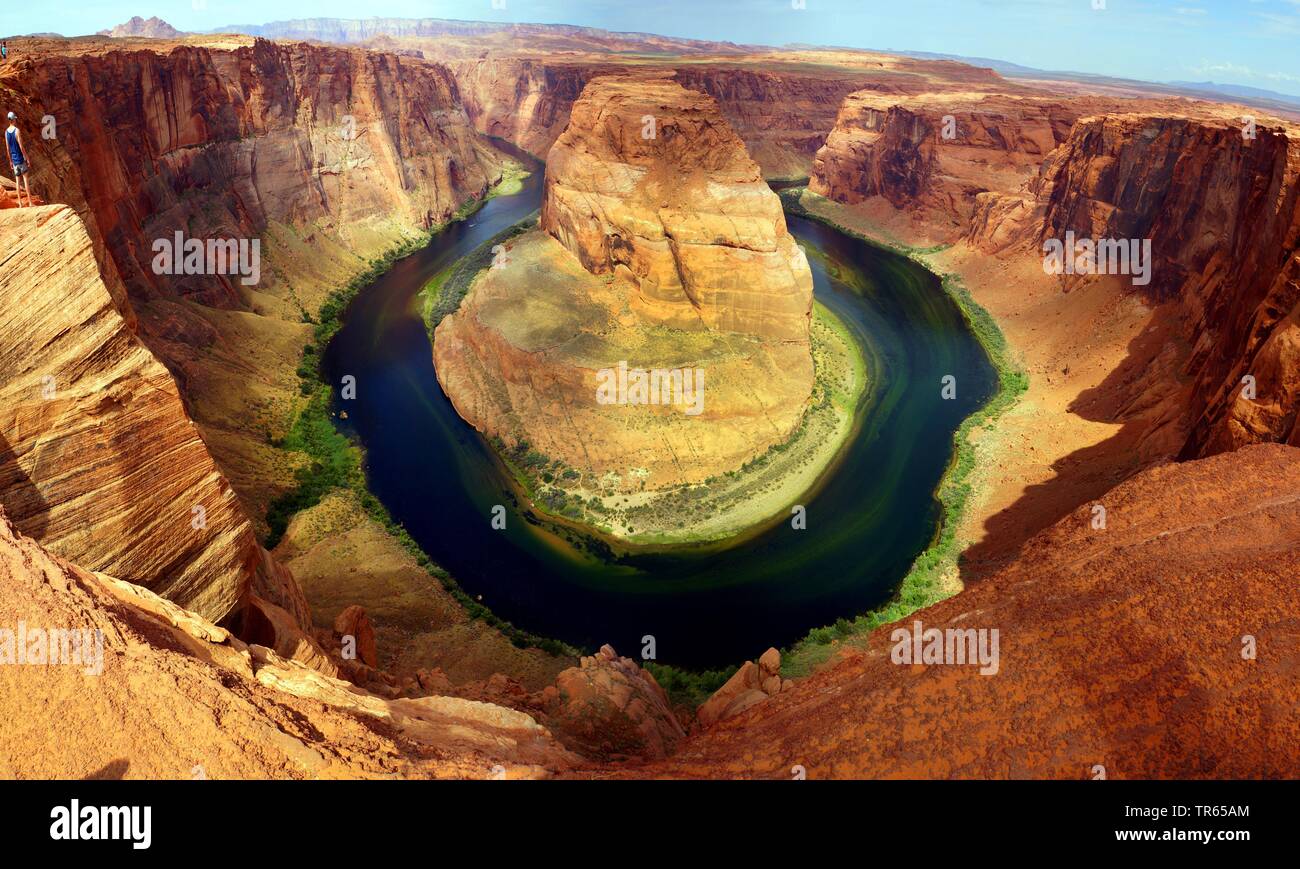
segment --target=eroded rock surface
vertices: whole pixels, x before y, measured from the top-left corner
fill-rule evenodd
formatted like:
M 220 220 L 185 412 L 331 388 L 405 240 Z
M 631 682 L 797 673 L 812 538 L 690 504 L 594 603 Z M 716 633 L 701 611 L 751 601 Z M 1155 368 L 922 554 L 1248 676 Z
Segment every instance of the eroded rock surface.
M 0 212 L 7 249 L 0 273 L 0 501 L 17 527 L 54 551 L 87 567 L 142 585 L 215 622 L 227 617 L 249 593 L 259 593 L 282 605 L 301 626 L 309 624 L 305 602 L 292 577 L 260 548 L 252 527 L 186 411 L 173 378 L 138 339 L 124 289 L 111 270 L 103 280 L 82 220 L 66 206 L 44 206 Z
M 1300 631 L 1295 620 L 1300 590 L 1300 449 L 1262 444 L 1200 461 L 1166 465 L 1143 473 L 1103 497 L 1108 525 L 1094 530 L 1089 504 L 1032 540 L 1017 563 L 988 580 L 872 634 L 865 650 L 847 652 L 838 663 L 688 739 L 667 762 L 623 770 L 631 776 L 789 778 L 797 765 L 811 778 L 1094 778 L 1099 764 L 1110 778 L 1291 778 L 1300 766 Z M 981 676 L 981 665 L 893 663 L 894 630 L 911 629 L 918 620 L 926 630 L 999 630 L 997 673 Z
M 202 617 L 133 584 L 73 566 L 17 532 L 0 509 L 0 628 L 13 633 L 24 625 L 25 658 L 0 665 L 0 703 L 6 724 L 0 736 L 0 774 L 7 778 L 354 778 L 358 777 L 535 778 L 570 769 L 577 761 L 531 716 L 514 710 L 454 697 L 384 699 L 262 647 L 244 643 Z M 65 657 L 60 633 L 57 661 L 49 654 L 49 630 L 88 632 L 77 657 Z M 37 646 L 47 651 L 38 662 Z
M 1084 103 L 993 94 L 929 93 L 904 98 L 869 90 L 850 94 L 843 102 L 835 126 L 815 158 L 809 188 L 841 203 L 856 204 L 879 195 L 896 208 L 912 210 L 935 222 L 963 230 L 974 210 L 976 195 L 987 190 L 1013 191 L 1035 174 L 1044 159 L 1068 134 L 1072 123 L 1085 108 Z
M 1188 435 L 1181 452 L 1184 458 L 1208 455 L 1259 442 L 1300 443 L 1300 319 L 1300 136 L 1295 128 L 1260 123 L 1248 138 L 1237 120 L 1130 113 L 1083 119 L 1021 194 L 982 197 L 969 240 L 983 250 L 1037 252 L 1042 241 L 1067 237 L 1151 240 L 1150 282 L 1137 290 L 1153 301 L 1170 303 L 1189 353 L 1177 376 L 1192 382 L 1185 398 Z

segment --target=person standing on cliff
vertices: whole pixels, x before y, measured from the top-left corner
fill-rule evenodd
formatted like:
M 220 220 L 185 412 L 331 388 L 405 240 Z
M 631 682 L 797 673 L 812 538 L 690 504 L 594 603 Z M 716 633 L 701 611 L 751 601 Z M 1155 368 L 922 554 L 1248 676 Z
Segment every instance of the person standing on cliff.
M 11 110 L 8 114 L 9 125 L 5 133 L 6 144 L 15 180 L 15 193 L 17 197 L 19 207 L 23 207 L 22 198 L 22 192 L 26 192 L 28 206 L 34 205 L 27 178 L 30 168 L 27 162 L 21 134 L 17 126 L 17 117 Z
M 4 60 L 7 59 L 7 42 L 0 41 L 0 60 Z

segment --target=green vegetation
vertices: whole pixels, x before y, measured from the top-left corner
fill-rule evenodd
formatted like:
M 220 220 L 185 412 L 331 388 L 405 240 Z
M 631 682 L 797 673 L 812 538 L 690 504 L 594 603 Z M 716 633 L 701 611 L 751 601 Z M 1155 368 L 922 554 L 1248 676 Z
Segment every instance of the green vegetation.
M 739 670 L 738 666 L 714 670 L 692 671 L 654 662 L 647 662 L 643 665 L 655 678 L 668 695 L 673 704 L 688 706 L 693 709 L 701 705 Z
M 456 311 L 467 294 L 474 279 L 481 271 L 491 265 L 496 247 L 532 228 L 536 222 L 536 211 L 526 219 L 498 233 L 480 245 L 468 255 L 457 260 L 433 276 L 420 291 L 419 295 L 422 300 L 422 313 L 431 342 L 437 326 L 445 317 Z
M 936 494 L 941 506 L 940 523 L 931 545 L 917 557 L 892 600 L 881 608 L 813 630 L 783 654 L 783 673 L 792 677 L 805 675 L 832 655 L 835 642 L 862 641 L 876 628 L 904 618 L 947 597 L 943 578 L 957 570 L 963 544 L 955 535 L 973 494 L 971 478 L 976 466 L 975 448 L 968 437 L 976 427 L 990 427 L 995 420 L 1012 407 L 1028 389 L 1028 374 L 1013 360 L 1005 337 L 992 316 L 975 301 L 957 274 L 941 274 L 942 287 L 956 303 L 998 374 L 998 392 L 979 410 L 968 417 L 954 434 L 954 453 Z M 807 209 L 801 200 L 803 187 L 780 191 L 786 211 L 826 224 L 847 235 L 906 257 L 933 271 L 928 257 L 947 247 L 916 248 L 881 242 Z

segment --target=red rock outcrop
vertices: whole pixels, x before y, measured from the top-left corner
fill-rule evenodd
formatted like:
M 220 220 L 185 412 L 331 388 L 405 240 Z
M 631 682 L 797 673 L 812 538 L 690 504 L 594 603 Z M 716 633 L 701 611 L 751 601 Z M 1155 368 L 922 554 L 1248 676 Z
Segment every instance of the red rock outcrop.
M 533 717 L 514 710 L 452 697 L 385 699 L 281 656 L 264 646 L 244 643 L 210 621 L 133 584 L 72 565 L 17 532 L 0 509 L 0 714 L 0 778 L 343 778 L 400 776 L 414 778 L 536 778 L 571 769 L 578 762 Z
M 697 710 L 696 721 L 701 728 L 710 728 L 719 721 L 734 717 L 763 702 L 769 697 L 791 687 L 792 683 L 781 678 L 781 656 L 777 649 L 769 648 L 757 662 L 746 661 L 732 677 Z
M 162 51 L 68 52 L 16 61 L 0 80 L 0 92 L 30 128 L 36 180 L 47 200 L 69 203 L 82 213 L 94 237 L 101 238 L 128 288 L 155 295 L 191 295 L 209 304 L 236 306 L 242 302 L 238 282 L 222 275 L 155 275 L 153 241 L 183 229 L 191 237 L 268 237 L 261 290 L 274 285 L 277 266 L 293 269 L 288 239 L 274 239 L 276 226 L 302 233 L 298 240 L 326 258 L 344 255 L 311 236 L 314 228 L 355 252 L 370 251 L 412 229 L 439 223 L 494 178 L 500 159 L 476 136 L 458 100 L 456 84 L 444 67 L 389 55 L 311 45 L 278 45 L 261 40 L 232 52 L 185 44 Z M 53 138 L 37 136 L 46 115 L 54 119 Z
M 661 759 L 671 754 L 686 733 L 672 711 L 668 697 L 651 673 L 629 658 L 619 656 L 606 644 L 595 655 L 582 657 L 579 666 L 560 672 L 554 687 L 543 691 L 544 719 L 548 726 L 566 746 L 587 757 L 611 760 L 631 757 Z
M 840 106 L 846 96 L 874 77 L 872 72 L 851 67 L 841 70 L 790 65 L 780 71 L 772 71 L 762 63 L 741 65 L 682 65 L 675 68 L 673 78 L 684 87 L 704 93 L 714 98 L 728 123 L 745 144 L 747 150 L 767 178 L 799 178 L 808 176 L 815 155 L 834 127 Z
M 767 178 L 807 177 L 815 155 L 834 126 L 843 97 L 869 85 L 890 92 L 914 83 L 854 56 L 840 68 L 821 63 L 815 57 L 791 56 L 780 61 L 710 62 L 648 64 L 650 71 L 670 76 L 683 87 L 709 95 Z M 586 84 L 596 77 L 630 71 L 627 66 L 608 56 L 558 58 L 541 55 L 495 55 L 448 60 L 469 116 L 479 131 L 508 140 L 543 159 L 567 125 L 571 110 Z
M 480 132 L 506 140 L 543 160 L 567 125 L 573 105 L 590 79 L 618 70 L 615 65 L 600 63 L 564 63 L 537 57 L 490 56 L 449 61 L 448 66 L 455 78 L 467 113 Z
M 1283 445 L 1257 445 L 1225 455 L 1148 470 L 1103 496 L 1107 527 L 1095 530 L 1089 504 L 1033 539 L 1014 565 L 955 596 L 873 633 L 864 650 L 846 650 L 838 663 L 685 741 L 675 756 L 662 763 L 624 768 L 619 774 L 636 777 L 791 778 L 801 766 L 809 778 L 1098 778 L 1164 778 L 1294 778 L 1300 764 L 1300 633 L 1294 616 L 1300 600 L 1300 450 Z M 999 631 L 996 673 L 979 664 L 908 663 L 895 650 L 915 624 L 942 631 Z
M 16 526 L 60 555 L 148 588 L 215 622 L 227 617 L 249 593 L 259 593 L 289 610 L 300 625 L 309 625 L 306 604 L 291 575 L 268 556 L 186 412 L 173 378 L 134 335 L 134 319 L 124 289 L 110 268 L 102 280 L 84 224 L 64 205 L 0 211 L 7 256 L 0 274 L 0 498 Z
M 900 98 L 863 91 L 847 97 L 836 127 L 817 156 L 810 190 L 850 206 L 882 198 L 892 208 L 940 229 L 942 239 L 961 240 L 986 253 L 1040 257 L 1046 239 L 1151 240 L 1151 281 L 1137 289 L 1152 303 L 1172 302 L 1182 342 L 1192 349 L 1179 370 L 1151 367 L 1140 386 L 1128 388 L 1132 403 L 1158 393 L 1169 396 L 1152 437 L 1182 439 L 1181 458 L 1203 456 L 1263 441 L 1300 444 L 1300 342 L 1296 330 L 1300 292 L 1296 246 L 1300 231 L 1300 135 L 1294 128 L 1260 118 L 1248 130 L 1231 107 L 1148 101 L 1154 108 L 1116 114 L 1116 102 L 1094 98 L 1063 100 L 943 93 Z M 1067 290 L 1085 277 L 1062 275 Z M 954 137 L 942 135 L 945 117 Z
M 295 482 L 268 437 L 284 433 L 298 386 L 295 372 L 314 317 L 327 296 L 366 268 L 371 259 L 444 219 L 499 176 L 502 159 L 471 126 L 458 99 L 456 84 L 444 67 L 394 55 L 329 47 L 256 41 L 226 50 L 194 42 L 145 48 L 94 40 L 45 40 L 38 51 L 25 51 L 0 68 L 0 96 L 20 117 L 32 150 L 33 184 L 39 196 L 71 205 L 85 221 L 101 265 L 121 275 L 140 323 L 139 336 L 172 371 L 222 470 L 260 529 L 267 504 Z M 187 238 L 259 240 L 260 280 L 247 286 L 239 275 L 154 273 L 155 241 L 172 239 L 178 230 Z
M 1079 238 L 1151 240 L 1151 281 L 1141 290 L 1151 300 L 1173 302 L 1190 355 L 1177 376 L 1192 382 L 1186 401 L 1189 433 L 1181 456 L 1194 458 L 1264 441 L 1300 444 L 1300 322 L 1300 140 L 1298 130 L 1260 122 L 1248 137 L 1239 120 L 1132 113 L 1081 119 L 1066 142 L 1046 160 L 1039 175 L 1017 196 L 985 196 L 969 233 L 970 242 L 984 250 L 1027 249 L 1031 255 L 1041 255 L 1040 243 L 1072 232 Z
M 988 190 L 1012 192 L 1033 176 L 1046 156 L 1064 140 L 1083 107 L 1078 104 L 1044 98 L 941 92 L 904 97 L 862 90 L 845 98 L 834 128 L 815 157 L 809 188 L 814 192 L 847 205 L 882 196 L 892 207 L 917 212 L 920 217 L 949 228 L 951 234 L 965 228 L 974 210 L 976 195 Z

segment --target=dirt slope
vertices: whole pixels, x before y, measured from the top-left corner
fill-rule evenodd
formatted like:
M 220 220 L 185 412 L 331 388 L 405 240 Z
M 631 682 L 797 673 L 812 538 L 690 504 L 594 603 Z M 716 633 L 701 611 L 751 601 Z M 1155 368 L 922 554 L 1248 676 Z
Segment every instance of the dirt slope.
M 890 625 L 875 631 L 865 649 L 847 650 L 841 663 L 798 683 L 755 709 L 690 738 L 677 755 L 662 764 L 616 770 L 625 776 L 789 778 L 800 764 L 810 777 L 1094 778 L 1101 764 L 1108 778 L 1293 777 L 1300 774 L 1300 477 L 1300 449 L 1263 444 L 1201 461 L 1162 466 L 1143 473 L 1103 497 L 1107 526 L 1094 530 L 1091 504 L 1031 540 L 1016 563 L 994 577 L 903 621 L 902 626 L 999 630 L 999 666 L 996 675 L 981 675 L 977 666 L 894 664 Z M 1247 635 L 1256 642 L 1256 659 L 1243 658 Z

